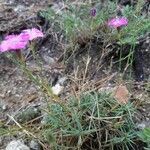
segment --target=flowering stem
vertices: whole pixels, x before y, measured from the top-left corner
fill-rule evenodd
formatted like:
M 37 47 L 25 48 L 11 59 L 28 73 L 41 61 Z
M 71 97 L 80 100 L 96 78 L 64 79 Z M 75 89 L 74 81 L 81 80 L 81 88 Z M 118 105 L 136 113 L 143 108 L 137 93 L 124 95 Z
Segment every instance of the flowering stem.
M 36 59 L 35 52 L 35 43 L 31 41 L 30 44 L 30 48 L 32 52 L 33 58 Z
M 120 33 L 121 28 L 119 27 L 117 27 L 118 34 L 119 33 Z
M 25 59 L 21 52 L 21 50 L 16 50 L 16 55 L 18 59 L 19 60 L 24 63 L 25 63 Z
M 118 41 L 121 37 L 121 27 L 117 27 L 118 37 Z

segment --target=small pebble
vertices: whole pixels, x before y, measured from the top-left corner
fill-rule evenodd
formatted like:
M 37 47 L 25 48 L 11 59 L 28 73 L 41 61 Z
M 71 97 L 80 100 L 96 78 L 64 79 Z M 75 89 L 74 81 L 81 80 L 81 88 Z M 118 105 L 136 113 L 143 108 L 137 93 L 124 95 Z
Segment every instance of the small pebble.
M 138 129 L 142 129 L 142 130 L 147 126 L 143 123 L 139 124 L 137 126 Z
M 3 138 L 1 136 L 0 139 L 0 146 L 2 146 L 4 141 L 3 142 Z
M 2 108 L 3 111 L 7 110 L 7 106 L 5 105 L 3 105 Z
M 64 84 L 67 79 L 67 77 L 63 77 L 59 78 L 58 82 L 60 85 L 64 85 Z
M 60 95 L 62 92 L 64 87 L 62 86 L 58 83 L 56 85 L 52 87 L 52 91 L 54 95 Z
M 29 145 L 32 150 L 41 150 L 42 149 L 40 144 L 36 141 L 35 140 L 31 140 L 31 141 Z
M 46 55 L 43 55 L 43 59 L 47 64 L 51 65 L 55 63 L 55 62 L 54 58 L 50 57 Z
M 7 105 L 1 102 L 3 101 L 0 99 L 0 111 L 2 111 L 2 112 L 6 110 L 7 110 Z
M 27 146 L 23 144 L 25 143 L 23 143 L 19 140 L 13 140 L 15 141 L 11 141 L 7 146 L 5 150 L 29 150 L 31 149 Z

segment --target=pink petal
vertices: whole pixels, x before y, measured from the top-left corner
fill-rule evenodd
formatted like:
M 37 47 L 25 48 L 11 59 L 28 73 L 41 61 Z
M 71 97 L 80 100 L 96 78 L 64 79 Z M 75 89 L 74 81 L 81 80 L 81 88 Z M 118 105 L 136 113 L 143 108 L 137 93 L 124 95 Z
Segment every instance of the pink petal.
M 6 40 L 11 39 L 16 37 L 16 35 L 7 35 L 4 39 Z
M 29 37 L 30 38 L 28 34 L 26 33 L 21 33 L 20 36 L 23 41 L 29 41 Z
M 120 17 L 122 18 L 114 18 L 108 21 L 108 26 L 116 28 L 127 25 L 128 23 L 128 19 L 124 17 Z
M 0 47 L 0 51 L 3 52 L 13 50 L 21 49 L 25 48 L 28 42 L 29 38 L 30 37 L 26 34 L 22 35 L 10 35 L 6 36 L 4 41 L 2 41 Z
M 31 40 L 35 39 L 39 37 L 43 37 L 44 36 L 42 32 L 39 30 L 35 28 L 33 28 L 31 29 L 22 30 L 24 31 L 21 33 L 25 33 L 29 35 L 29 40 Z
M 21 49 L 25 48 L 28 42 L 24 41 L 25 42 L 12 43 L 12 45 L 9 45 L 9 48 L 13 50 Z

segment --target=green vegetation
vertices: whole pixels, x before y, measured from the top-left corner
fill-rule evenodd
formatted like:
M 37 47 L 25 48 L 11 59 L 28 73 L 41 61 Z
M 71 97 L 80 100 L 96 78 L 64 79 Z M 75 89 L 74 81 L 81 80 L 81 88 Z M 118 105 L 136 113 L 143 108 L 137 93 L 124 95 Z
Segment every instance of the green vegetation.
M 52 32 L 57 33 L 58 31 L 63 34 L 64 38 L 62 42 L 65 45 L 64 50 L 65 54 L 68 51 L 74 52 L 80 44 L 86 44 L 94 39 L 98 39 L 98 41 L 102 43 L 101 47 L 107 47 L 111 43 L 116 43 L 121 48 L 119 53 L 120 57 L 118 61 L 119 63 L 119 71 L 125 59 L 127 61 L 125 69 L 131 67 L 134 59 L 133 55 L 134 55 L 135 46 L 140 38 L 142 38 L 147 31 L 149 30 L 150 26 L 150 19 L 145 16 L 140 14 L 142 7 L 143 3 L 139 2 L 135 7 L 129 6 L 128 5 L 122 9 L 122 16 L 127 17 L 128 21 L 128 25 L 121 28 L 121 30 L 112 29 L 107 26 L 108 20 L 117 16 L 117 3 L 108 1 L 106 5 L 104 2 L 103 6 L 100 1 L 94 1 L 96 7 L 93 7 L 90 3 L 72 4 L 66 1 L 65 5 L 67 8 L 59 13 L 55 12 L 51 7 L 45 11 L 41 12 L 41 16 L 50 22 L 52 28 Z M 96 8 L 96 16 L 89 15 L 92 8 Z M 124 55 L 124 53 L 128 52 L 128 55 L 124 56 Z M 127 44 L 131 46 L 126 49 Z M 131 69 L 130 71 L 130 79 L 131 77 Z
M 91 4 L 87 3 L 84 3 L 80 5 L 71 4 L 67 2 L 66 3 L 66 7 L 68 8 L 60 13 L 55 13 L 55 12 L 51 7 L 47 10 L 46 11 L 42 11 L 41 14 L 46 20 L 49 20 L 52 25 L 54 31 L 62 31 L 65 33 L 67 41 L 70 43 L 80 36 L 87 37 L 91 37 L 95 35 L 98 36 L 102 36 L 102 35 L 95 34 L 99 31 L 100 29 L 103 35 L 104 41 L 106 41 L 106 39 L 110 39 L 110 36 L 112 36 L 113 41 L 116 36 L 115 40 L 121 43 L 122 44 L 135 44 L 138 38 L 143 36 L 146 31 L 150 28 L 150 21 L 147 17 L 140 15 L 139 11 L 141 10 L 142 4 L 143 3 L 139 3 L 134 9 L 132 6 L 128 6 L 124 7 L 122 11 L 122 15 L 128 18 L 129 22 L 128 26 L 121 29 L 121 32 L 118 33 L 117 31 L 107 29 L 106 25 L 108 20 L 113 17 L 114 17 L 118 14 L 116 10 L 117 6 L 116 2 L 112 2 L 108 1 L 107 5 L 100 7 L 102 4 L 98 1 L 96 6 L 96 16 L 94 17 L 90 15 L 90 11 L 92 8 Z
M 150 148 L 150 128 L 145 128 L 144 130 L 143 128 L 143 132 L 142 130 L 138 135 L 142 140 L 143 141 L 146 143 L 147 143 L 148 147 L 144 149 L 147 150 Z
M 51 104 L 46 120 L 45 125 L 43 133 L 45 140 L 51 145 L 53 149 L 89 149 L 87 148 L 94 149 L 113 149 L 115 148 L 123 150 L 123 149 L 127 150 L 134 146 L 134 142 L 137 137 L 136 130 L 132 118 L 134 114 L 135 109 L 133 104 L 129 103 L 126 105 L 119 105 L 117 101 L 108 94 L 104 93 L 98 93 L 95 92 L 91 93 L 81 94 L 80 99 L 74 98 L 70 99 L 67 104 Z
M 36 138 L 42 143 L 50 145 L 50 149 L 55 150 L 88 150 L 129 150 L 137 150 L 137 141 L 145 144 L 147 149 L 150 148 L 150 130 L 148 127 L 142 131 L 138 131 L 133 120 L 134 114 L 136 110 L 134 103 L 129 102 L 126 104 L 120 104 L 113 98 L 111 94 L 96 91 L 92 92 L 80 93 L 78 97 L 73 96 L 65 101 L 61 100 L 52 93 L 51 87 L 46 79 L 42 79 L 38 76 L 35 76 L 25 64 L 21 64 L 17 62 L 20 67 L 29 78 L 39 87 L 44 94 L 47 103 L 46 116 L 44 119 L 44 124 L 38 123 L 41 125 L 31 125 L 32 129 L 28 128 L 28 124 L 21 125 L 13 120 L 16 123 L 17 127 L 15 125 L 4 127 L 2 122 L 0 125 L 0 135 L 16 134 L 18 132 L 23 131 L 28 136 Z M 90 11 L 92 7 L 91 4 L 81 5 L 70 4 L 67 0 L 66 2 L 66 10 L 57 13 L 51 8 L 40 13 L 40 15 L 50 22 L 52 32 L 62 34 L 64 39 L 61 42 L 65 45 L 64 51 L 70 50 L 73 52 L 79 45 L 79 40 L 83 40 L 87 39 L 90 41 L 95 38 L 101 40 L 104 48 L 113 43 L 118 44 L 121 48 L 126 45 L 130 45 L 129 53 L 125 58 L 120 54 L 119 64 L 120 62 L 126 59 L 128 64 L 131 65 L 133 61 L 133 55 L 137 41 L 147 32 L 150 27 L 150 20 L 144 16 L 140 15 L 141 3 L 134 8 L 129 6 L 124 7 L 122 11 L 122 15 L 128 18 L 128 25 L 119 30 L 110 28 L 106 25 L 109 19 L 116 16 L 117 12 L 116 10 L 117 6 L 116 2 L 112 2 L 108 1 L 108 4 L 101 7 L 98 5 L 95 7 L 97 11 L 95 16 L 90 16 Z M 24 121 L 29 120 L 34 118 L 35 114 L 30 115 L 31 111 L 22 114 Z M 51 103 L 48 103 L 50 97 L 52 98 Z M 52 101 L 53 97 L 57 101 Z

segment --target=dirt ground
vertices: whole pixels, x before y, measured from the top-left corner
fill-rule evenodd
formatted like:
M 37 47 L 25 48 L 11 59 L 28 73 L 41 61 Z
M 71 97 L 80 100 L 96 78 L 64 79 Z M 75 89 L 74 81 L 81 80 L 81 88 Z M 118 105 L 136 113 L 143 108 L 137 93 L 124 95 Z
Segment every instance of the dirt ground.
M 25 56 L 27 56 L 27 65 L 35 74 L 45 78 L 51 83 L 59 78 L 64 77 L 71 78 L 73 81 L 75 74 L 73 73 L 79 69 L 78 76 L 82 78 L 82 74 L 85 70 L 87 61 L 89 56 L 92 57 L 88 67 L 86 80 L 89 82 L 96 83 L 104 78 L 108 77 L 108 80 L 102 86 L 113 86 L 120 84 L 120 82 L 126 84 L 130 91 L 132 100 L 139 105 L 138 111 L 135 115 L 135 120 L 139 128 L 150 127 L 150 89 L 149 85 L 150 79 L 150 47 L 149 36 L 147 36 L 145 42 L 140 45 L 141 50 L 142 48 L 144 59 L 144 68 L 145 80 L 141 82 L 136 83 L 134 77 L 134 72 L 132 76 L 133 81 L 129 83 L 125 76 L 125 81 L 117 81 L 120 77 L 120 73 L 115 65 L 110 69 L 111 61 L 103 62 L 103 66 L 99 66 L 99 62 L 101 55 L 99 51 L 99 47 L 95 47 L 95 43 L 90 45 L 91 49 L 87 46 L 85 51 L 82 47 L 74 57 L 70 57 L 70 59 L 68 59 L 66 64 L 59 60 L 63 53 L 61 46 L 53 37 L 53 35 L 49 35 L 44 42 L 38 45 L 38 51 L 37 55 L 42 63 L 42 71 L 39 67 L 29 54 L 25 52 Z M 23 110 L 32 107 L 43 107 L 45 104 L 44 97 L 42 93 L 39 89 L 16 65 L 3 54 L 0 54 L 0 122 L 4 122 L 9 125 L 10 119 L 8 116 L 9 115 L 15 116 Z M 6 34 L 17 33 L 21 30 L 26 28 L 35 27 L 39 27 L 44 30 L 44 25 L 42 21 L 37 18 L 37 11 L 46 9 L 52 2 L 52 0 L 0 0 L 0 39 L 2 39 Z M 2 142 L 0 145 L 0 150 L 8 143 Z M 70 81 L 65 91 L 67 91 L 70 85 Z M 37 43 L 41 43 L 38 40 Z M 103 88 L 101 86 L 98 88 Z

